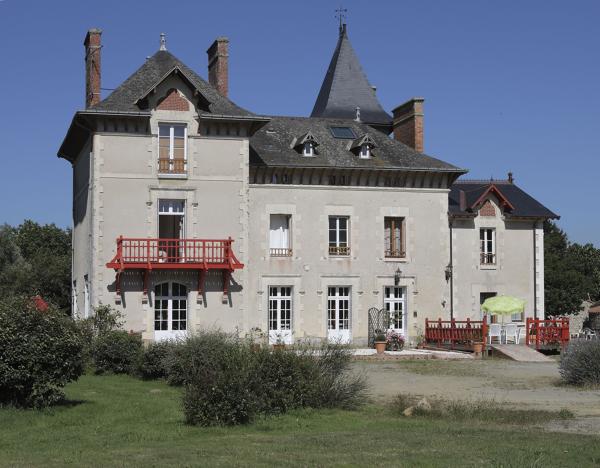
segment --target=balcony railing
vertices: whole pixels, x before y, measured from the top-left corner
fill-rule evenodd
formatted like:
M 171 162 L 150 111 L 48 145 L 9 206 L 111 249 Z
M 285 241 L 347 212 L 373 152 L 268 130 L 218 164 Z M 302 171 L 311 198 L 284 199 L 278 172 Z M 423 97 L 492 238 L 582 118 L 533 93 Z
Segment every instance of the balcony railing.
M 404 258 L 405 256 L 405 252 L 402 250 L 390 250 L 386 249 L 385 252 L 385 257 L 388 258 Z
M 186 165 L 187 161 L 184 159 L 182 159 L 158 158 L 159 165 L 158 172 L 161 174 L 186 174 Z
M 132 269 L 176 269 L 180 268 L 203 269 L 225 269 L 232 270 L 244 267 L 232 251 L 232 238 L 221 240 L 193 239 L 120 238 L 117 241 L 117 252 L 114 258 L 106 266 L 117 270 Z
M 273 257 L 288 257 L 292 256 L 292 249 L 290 248 L 270 248 L 270 256 Z
M 346 256 L 350 255 L 350 246 L 334 246 L 330 245 L 329 248 L 329 255 L 342 256 Z
M 483 253 L 483 251 L 480 255 L 480 261 L 481 265 L 495 265 L 496 263 L 496 255 L 493 253 Z

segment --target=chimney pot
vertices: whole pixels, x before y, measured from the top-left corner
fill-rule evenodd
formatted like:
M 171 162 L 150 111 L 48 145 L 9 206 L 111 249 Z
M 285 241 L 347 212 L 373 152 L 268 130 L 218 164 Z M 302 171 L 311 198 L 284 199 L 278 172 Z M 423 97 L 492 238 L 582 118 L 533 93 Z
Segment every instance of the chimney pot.
M 423 108 L 424 98 L 415 97 L 397 107 L 393 111 L 393 131 L 395 139 L 413 148 L 419 152 L 423 152 L 424 148 L 423 133 L 423 118 L 424 120 Z
M 209 83 L 216 88 L 219 93 L 225 97 L 228 97 L 228 46 L 229 40 L 225 37 L 219 37 L 212 44 L 207 51 L 208 59 L 208 71 Z
M 86 109 L 100 102 L 101 98 L 101 39 L 102 29 L 94 28 L 87 31 L 84 43 L 85 50 L 86 88 L 86 95 L 85 97 Z

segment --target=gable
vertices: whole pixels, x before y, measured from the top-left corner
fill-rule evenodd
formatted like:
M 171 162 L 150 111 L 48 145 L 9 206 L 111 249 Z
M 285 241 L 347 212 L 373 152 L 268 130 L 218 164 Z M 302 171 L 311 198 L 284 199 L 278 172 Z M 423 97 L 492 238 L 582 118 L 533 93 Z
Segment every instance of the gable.
M 485 217 L 495 217 L 496 215 L 496 210 L 492 202 L 489 199 L 484 202 L 479 211 L 479 215 Z
M 185 98 L 181 92 L 174 88 L 168 90 L 166 95 L 158 100 L 157 104 L 156 109 L 160 110 L 177 111 L 189 111 L 189 101 Z

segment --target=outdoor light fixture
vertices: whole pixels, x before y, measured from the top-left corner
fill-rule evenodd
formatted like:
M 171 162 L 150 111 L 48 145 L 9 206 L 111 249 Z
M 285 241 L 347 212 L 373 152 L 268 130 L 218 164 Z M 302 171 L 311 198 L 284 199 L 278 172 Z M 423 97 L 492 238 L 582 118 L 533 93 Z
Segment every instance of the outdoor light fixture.
M 452 276 L 453 268 L 454 267 L 450 264 L 448 264 L 445 269 L 445 275 L 446 281 L 449 281 Z
M 395 271 L 394 277 L 395 285 L 398 286 L 400 281 L 401 275 L 402 272 L 401 272 L 400 268 L 396 268 L 398 269 Z

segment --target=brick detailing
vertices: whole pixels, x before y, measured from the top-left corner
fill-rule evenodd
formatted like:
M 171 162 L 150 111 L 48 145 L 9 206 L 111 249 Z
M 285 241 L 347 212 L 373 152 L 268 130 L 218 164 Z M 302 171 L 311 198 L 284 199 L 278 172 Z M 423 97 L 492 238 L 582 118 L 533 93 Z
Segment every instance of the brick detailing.
M 99 29 L 90 29 L 87 33 L 84 41 L 85 53 L 85 68 L 86 72 L 85 81 L 86 92 L 85 97 L 86 109 L 100 102 L 101 98 L 101 37 L 102 31 Z
M 157 110 L 181 111 L 189 111 L 189 105 L 188 101 L 184 98 L 178 90 L 171 88 L 167 93 L 165 97 L 158 101 Z
M 480 207 L 479 213 L 481 216 L 490 217 L 495 217 L 496 215 L 496 211 L 494 206 L 489 199 L 488 201 L 485 201 L 481 208 Z
M 397 107 L 393 111 L 393 131 L 395 139 L 413 148 L 419 152 L 423 152 L 424 148 L 423 129 L 423 108 L 424 98 L 412 98 L 412 99 Z
M 208 59 L 208 73 L 209 83 L 223 96 L 228 97 L 228 46 L 229 40 L 225 37 L 219 37 L 212 44 L 207 51 Z

